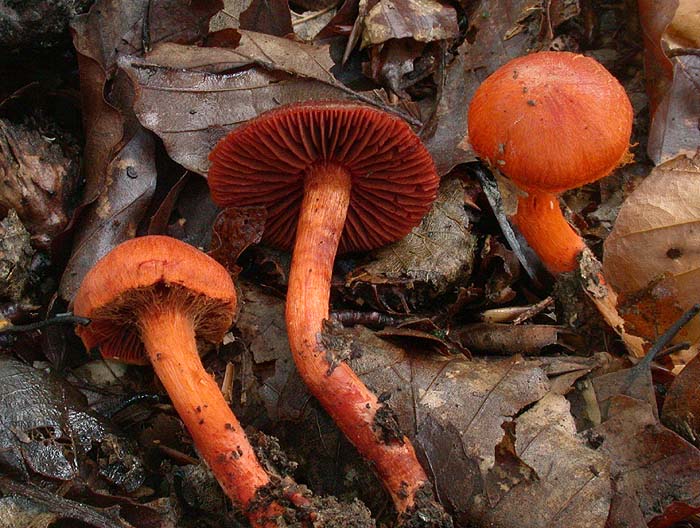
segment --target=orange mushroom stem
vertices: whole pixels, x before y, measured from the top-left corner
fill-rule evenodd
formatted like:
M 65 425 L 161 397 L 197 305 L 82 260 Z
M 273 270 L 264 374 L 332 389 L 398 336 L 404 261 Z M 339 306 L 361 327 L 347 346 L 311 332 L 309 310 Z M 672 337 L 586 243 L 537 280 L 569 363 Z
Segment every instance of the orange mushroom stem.
M 363 105 L 339 102 L 312 102 L 280 108 L 264 114 L 232 132 L 218 143 L 210 155 L 211 164 L 208 181 L 214 202 L 223 207 L 263 206 L 269 211 L 263 240 L 284 248 L 293 247 L 286 306 L 286 319 L 290 346 L 298 371 L 309 389 L 356 448 L 373 466 L 403 519 L 411 518 L 419 508 L 429 507 L 436 511 L 442 511 L 436 503 L 417 504 L 417 491 L 423 488 L 430 497 L 430 483 L 409 439 L 402 434 L 386 435 L 378 419 L 378 411 L 387 409 L 344 361 L 333 361 L 332 352 L 322 342 L 324 320 L 328 319 L 331 281 L 334 260 L 338 251 L 365 251 L 402 238 L 421 220 L 435 198 L 438 180 L 432 160 L 418 138 L 402 120 Z M 452 525 L 447 517 L 443 526 Z
M 253 527 L 270 528 L 277 526 L 275 519 L 284 511 L 280 504 L 257 501 L 259 491 L 270 483 L 270 478 L 259 462 L 242 428 L 211 375 L 203 368 L 197 348 L 197 339 L 213 342 L 219 341 L 232 322 L 236 306 L 236 295 L 232 281 L 224 269 L 211 258 L 182 242 L 162 236 L 147 236 L 123 243 L 98 262 L 84 279 L 74 301 L 74 313 L 92 319 L 91 325 L 76 329 L 88 349 L 99 345 L 103 356 L 131 363 L 150 363 L 190 434 L 197 450 L 210 468 L 228 497 L 247 514 Z
M 519 198 L 517 213 L 511 218 L 532 248 L 546 264 L 549 271 L 554 274 L 572 271 L 576 268 L 578 256 L 585 247 L 585 243 L 581 237 L 570 225 L 562 214 L 557 196 L 550 193 L 539 193 L 533 192 L 526 196 Z
M 305 190 L 298 221 L 287 295 L 286 319 L 291 348 L 299 373 L 313 395 L 318 399 L 346 436 L 367 459 L 374 462 L 375 468 L 398 510 L 402 513 L 413 506 L 416 492 L 429 481 L 418 461 L 412 443 L 405 438 L 386 441 L 375 423 L 376 414 L 382 405 L 375 394 L 367 388 L 347 363 L 329 364 L 329 352 L 319 340 L 323 330 L 323 321 L 329 318 L 330 289 L 333 266 L 349 205 L 351 186 L 350 176 L 346 170 L 334 165 L 322 165 L 309 172 L 305 182 Z

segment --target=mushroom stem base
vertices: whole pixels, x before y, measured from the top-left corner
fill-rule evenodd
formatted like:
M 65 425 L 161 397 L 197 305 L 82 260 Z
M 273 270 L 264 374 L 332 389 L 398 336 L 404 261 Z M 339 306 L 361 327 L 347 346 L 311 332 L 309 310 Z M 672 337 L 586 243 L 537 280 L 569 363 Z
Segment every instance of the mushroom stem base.
M 175 408 L 189 432 L 200 455 L 206 462 L 229 498 L 245 511 L 255 497 L 258 490 L 269 483 L 270 479 L 258 461 L 250 444 L 240 424 L 226 402 L 216 382 L 204 369 L 198 353 L 192 317 L 182 307 L 166 302 L 159 307 L 152 306 L 140 316 L 141 337 L 156 374 L 166 390 Z M 270 519 L 280 512 L 282 508 L 273 503 L 265 512 L 247 512 L 253 526 L 260 527 L 277 526 Z
M 332 271 L 350 200 L 351 179 L 346 170 L 334 165 L 314 166 L 306 176 L 304 197 L 301 206 L 287 294 L 286 319 L 290 345 L 298 371 L 312 393 L 319 401 L 345 435 L 365 458 L 371 463 L 390 494 L 398 511 L 403 512 L 413 506 L 415 493 L 428 480 L 407 437 L 389 440 L 381 437 L 375 422 L 376 413 L 383 405 L 344 361 L 329 363 L 333 353 L 322 344 L 323 321 L 328 319 Z
M 551 193 L 541 192 L 532 192 L 528 196 L 519 198 L 517 214 L 513 217 L 514 222 L 531 247 L 538 255 L 548 270 L 553 274 L 557 274 L 572 271 L 577 267 L 578 256 L 585 247 L 585 243 L 569 224 L 562 214 L 557 197 Z

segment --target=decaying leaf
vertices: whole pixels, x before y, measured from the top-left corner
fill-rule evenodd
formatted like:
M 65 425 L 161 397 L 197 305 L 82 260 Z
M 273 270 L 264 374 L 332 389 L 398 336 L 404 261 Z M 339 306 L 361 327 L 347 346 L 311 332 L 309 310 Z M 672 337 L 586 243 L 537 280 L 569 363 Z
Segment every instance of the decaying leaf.
M 125 74 L 115 74 L 115 66 L 124 53 L 138 53 L 156 42 L 164 40 L 186 43 L 202 40 L 212 15 L 224 7 L 220 0 L 203 0 L 184 4 L 175 0 L 124 0 L 99 0 L 87 14 L 76 19 L 72 26 L 75 47 L 78 51 L 84 112 L 83 117 L 87 140 L 85 148 L 86 186 L 83 197 L 83 205 L 91 205 L 81 220 L 70 260 L 61 281 L 60 292 L 64 299 L 71 300 L 87 269 L 117 244 L 135 235 L 136 228 L 147 208 L 155 188 L 155 145 L 152 138 L 138 123 L 133 113 L 133 90 Z M 111 88 L 105 99 L 106 83 L 113 80 Z M 154 25 L 150 25 L 151 15 L 158 17 Z
M 365 75 L 405 100 L 411 99 L 406 90 L 422 80 L 428 78 L 436 71 L 444 72 L 444 62 L 448 45 L 457 40 L 460 34 L 454 7 L 431 0 L 408 1 L 400 0 L 380 0 L 360 3 L 360 13 L 355 22 L 353 32 L 358 32 L 362 28 L 362 48 L 368 48 L 369 62 L 362 67 Z M 352 37 L 347 46 L 351 46 Z
M 683 369 L 673 381 L 666 395 L 662 411 L 662 422 L 695 446 L 700 448 L 700 355 L 696 355 Z
M 17 303 L 22 297 L 29 277 L 28 270 L 33 252 L 30 242 L 30 236 L 15 211 L 11 209 L 8 214 L 0 223 L 0 299 L 6 299 Z
M 170 156 L 186 168 L 200 174 L 206 174 L 209 165 L 208 154 L 221 137 L 234 127 L 266 111 L 281 105 L 306 100 L 339 99 L 348 97 L 345 92 L 318 81 L 292 78 L 288 74 L 255 68 L 229 74 L 208 73 L 203 71 L 177 70 L 156 65 L 148 61 L 132 58 L 123 60 L 122 66 L 136 84 L 137 98 L 134 108 L 143 125 L 157 134 L 163 141 Z
M 630 297 L 653 285 L 653 289 L 665 288 L 676 296 L 675 301 L 681 312 L 700 301 L 700 255 L 696 249 L 700 243 L 700 158 L 691 159 L 680 157 L 653 170 L 649 177 L 628 197 L 621 209 L 613 230 L 605 242 L 604 273 L 613 286 Z M 697 322 L 685 329 L 689 338 L 698 339 Z M 657 295 L 657 306 L 662 313 L 663 303 L 673 305 L 665 295 Z M 646 296 L 647 301 L 654 298 Z
M 697 4 L 692 0 L 679 0 L 675 2 L 655 2 L 651 0 L 639 1 L 640 20 L 645 46 L 645 66 L 647 74 L 647 90 L 650 96 L 652 120 L 647 148 L 650 157 L 658 166 L 680 155 L 694 155 L 700 140 L 700 130 L 696 123 L 700 110 L 700 59 L 697 52 L 700 47 L 700 18 L 697 13 Z
M 522 479 L 511 485 L 500 489 L 500 496 L 497 502 L 485 501 L 482 505 L 482 517 L 480 526 L 516 526 L 526 528 L 539 528 L 545 526 L 555 528 L 581 528 L 604 527 L 609 511 L 612 493 L 612 484 L 610 478 L 610 460 L 587 446 L 576 434 L 576 429 L 569 411 L 569 404 L 563 396 L 549 393 L 516 419 L 516 454 L 529 467 L 533 469 L 538 478 L 530 481 Z
M 534 355 L 542 352 L 544 348 L 554 345 L 566 346 L 562 336 L 572 333 L 564 328 L 552 325 L 518 325 L 477 323 L 453 328 L 452 332 L 457 334 L 462 345 L 471 350 L 489 354 L 504 355 L 522 354 L 527 355 Z
M 621 490 L 636 498 L 647 522 L 651 528 L 668 528 L 675 523 L 700 510 L 700 480 L 696 477 L 700 471 L 700 451 L 677 435 L 658 423 L 650 406 L 646 403 L 620 394 L 611 401 L 609 419 L 591 432 L 588 436 L 599 452 L 608 455 L 613 462 L 612 470 Z
M 434 41 L 455 39 L 459 34 L 456 12 L 453 7 L 440 3 L 434 0 L 418 0 L 414 1 L 398 0 L 380 0 L 369 11 L 364 19 L 364 27 L 362 35 L 362 47 L 381 44 L 393 39 L 401 39 L 408 38 L 425 43 Z
M 294 33 L 292 25 L 291 15 L 288 2 L 285 0 L 253 0 L 247 8 L 241 12 L 238 21 L 241 28 L 247 30 L 251 30 L 272 35 L 283 36 Z
M 91 451 L 103 458 L 99 465 L 99 471 L 102 477 L 130 492 L 139 487 L 145 478 L 141 461 L 129 451 L 124 440 L 117 437 L 108 425 L 89 409 L 75 389 L 48 375 L 7 356 L 0 356 L 0 466 L 5 474 L 18 474 L 26 478 L 33 474 L 61 481 L 68 481 L 77 477 L 81 468 L 87 463 Z
M 388 395 L 388 405 L 396 414 L 403 430 L 409 433 L 425 458 L 438 487 L 438 495 L 445 503 L 454 507 L 457 524 L 463 526 L 559 526 L 602 527 L 608 512 L 611 490 L 607 469 L 608 461 L 587 447 L 577 438 L 566 400 L 553 394 L 547 395 L 548 385 L 545 375 L 537 366 L 517 358 L 501 361 L 465 360 L 407 355 L 402 349 L 378 343 L 370 332 L 356 329 L 353 333 L 353 350 L 362 356 L 352 362 L 353 367 L 373 390 Z M 516 447 L 518 456 L 537 473 L 538 480 L 522 478 L 505 489 L 501 488 L 499 496 L 489 495 L 488 476 L 496 467 L 495 447 L 502 441 L 501 423 L 516 415 Z M 529 401 L 535 404 L 533 408 L 519 415 Z
M 154 148 L 154 140 L 148 132 L 141 129 L 109 164 L 105 189 L 83 214 L 81 227 L 75 237 L 72 256 L 66 266 L 60 285 L 60 293 L 66 299 L 72 299 L 86 273 L 101 258 L 118 244 L 133 237 L 136 232 L 137 223 L 143 217 L 155 189 L 156 177 Z
M 221 212 L 212 227 L 212 247 L 209 252 L 211 256 L 231 270 L 236 268 L 235 262 L 243 251 L 252 244 L 258 244 L 262 238 L 267 214 L 265 207 L 248 207 L 244 208 L 228 208 Z
M 96 199 L 102 189 L 111 157 L 122 136 L 123 119 L 120 112 L 104 98 L 104 87 L 116 62 L 118 47 L 123 44 L 121 37 L 127 34 L 142 17 L 145 11 L 146 0 L 100 0 L 94 4 L 89 12 L 74 19 L 71 23 L 73 43 L 78 53 L 78 62 L 80 71 L 82 116 L 86 142 L 83 153 L 83 167 L 86 184 L 83 194 L 83 203 L 89 203 Z
M 232 34 L 238 39 L 235 47 L 217 48 L 205 48 L 167 43 L 157 46 L 148 54 L 146 64 L 151 63 L 160 67 L 179 68 L 212 73 L 219 73 L 234 69 L 257 64 L 270 70 L 278 70 L 301 77 L 314 79 L 331 84 L 338 84 L 330 70 L 336 65 L 330 54 L 330 46 L 305 43 L 252 31 L 238 30 Z
M 447 66 L 444 84 L 438 88 L 438 96 L 435 108 L 430 119 L 421 133 L 421 138 L 432 155 L 438 174 L 442 175 L 446 174 L 459 164 L 474 160 L 475 156 L 467 140 L 467 110 L 469 101 L 480 82 L 474 77 L 466 74 L 464 57 L 460 54 L 452 63 Z
M 48 248 L 53 238 L 65 228 L 68 222 L 68 202 L 78 183 L 78 165 L 76 161 L 65 155 L 60 145 L 43 136 L 39 132 L 24 125 L 16 125 L 8 121 L 0 119 L 0 179 L 3 183 L 0 189 L 0 215 L 10 209 L 14 209 L 25 226 L 33 236 L 34 245 L 44 248 Z
M 413 229 L 404 239 L 374 252 L 375 260 L 352 271 L 345 284 L 353 296 L 360 295 L 373 305 L 375 301 L 375 292 L 397 311 L 406 311 L 391 298 L 392 291 L 402 286 L 411 306 L 426 299 L 430 299 L 445 293 L 450 287 L 470 276 L 473 265 L 476 240 L 470 229 L 470 221 L 464 209 L 464 191 L 460 180 L 452 178 L 442 182 L 436 201 L 420 225 Z

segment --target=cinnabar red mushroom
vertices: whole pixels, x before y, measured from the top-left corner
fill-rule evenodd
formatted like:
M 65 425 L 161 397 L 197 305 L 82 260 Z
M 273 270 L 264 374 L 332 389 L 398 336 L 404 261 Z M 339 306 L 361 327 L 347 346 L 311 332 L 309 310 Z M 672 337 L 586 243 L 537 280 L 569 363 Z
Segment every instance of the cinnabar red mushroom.
M 256 501 L 258 490 L 271 481 L 260 464 L 243 430 L 212 377 L 203 368 L 197 349 L 197 341 L 217 343 L 232 324 L 236 308 L 236 294 L 232 280 L 224 268 L 211 258 L 187 244 L 165 236 L 147 236 L 122 243 L 97 263 L 84 278 L 73 302 L 74 313 L 91 319 L 91 324 L 76 330 L 87 348 L 99 347 L 104 357 L 137 364 L 150 362 L 193 439 L 195 446 L 212 471 L 227 495 L 246 512 L 254 527 L 277 527 L 274 519 L 282 510 L 279 505 Z
M 324 320 L 328 319 L 331 274 L 337 251 L 365 251 L 402 238 L 420 221 L 435 199 L 439 181 L 431 157 L 418 138 L 402 120 L 367 106 L 340 102 L 314 102 L 283 107 L 266 113 L 236 129 L 218 143 L 210 155 L 211 165 L 207 178 L 213 199 L 220 207 L 264 206 L 269 211 L 263 240 L 282 248 L 294 247 L 286 303 L 286 320 L 291 349 L 299 372 L 310 390 L 361 454 L 371 462 L 400 513 L 413 511 L 416 491 L 430 484 L 408 438 L 385 438 L 375 418 L 382 404 L 345 362 L 330 364 L 329 353 L 320 341 Z
M 575 188 L 604 177 L 627 159 L 633 118 L 632 107 L 623 87 L 604 67 L 592 58 L 567 52 L 538 52 L 512 60 L 494 72 L 478 88 L 469 107 L 468 119 L 469 139 L 476 153 L 527 192 L 527 196 L 520 198 L 514 222 L 550 272 L 559 273 L 576 269 L 578 256 L 586 244 L 562 216 L 556 193 Z

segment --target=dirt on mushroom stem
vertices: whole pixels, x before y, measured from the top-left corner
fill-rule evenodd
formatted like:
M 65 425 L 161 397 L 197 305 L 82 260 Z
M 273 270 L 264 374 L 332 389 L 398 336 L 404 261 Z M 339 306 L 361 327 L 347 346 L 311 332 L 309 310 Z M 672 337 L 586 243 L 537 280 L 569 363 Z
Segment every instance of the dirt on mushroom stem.
M 289 280 L 286 315 L 290 345 L 299 372 L 312 393 L 322 404 L 342 431 L 364 457 L 371 461 L 400 513 L 413 510 L 415 493 L 430 482 L 417 459 L 412 445 L 406 437 L 385 439 L 381 431 L 374 427 L 377 413 L 383 406 L 346 363 L 340 363 L 331 368 L 321 336 L 323 321 L 329 318 L 330 285 L 332 270 L 350 199 L 351 179 L 347 171 L 335 164 L 313 165 L 305 178 L 305 190 L 300 212 Z
M 76 330 L 87 347 L 99 346 L 104 356 L 143 364 L 143 356 L 148 359 L 190 434 L 196 448 L 229 498 L 246 513 L 254 528 L 271 528 L 278 525 L 276 519 L 285 511 L 281 504 L 272 502 L 255 509 L 248 508 L 261 489 L 270 483 L 270 478 L 259 462 L 240 424 L 224 399 L 217 383 L 204 369 L 197 349 L 197 337 L 216 343 L 231 325 L 236 306 L 235 288 L 226 270 L 209 257 L 184 243 L 167 237 L 149 236 L 131 240 L 120 245 L 97 263 L 85 277 L 73 303 L 75 313 L 91 318 L 91 324 Z

